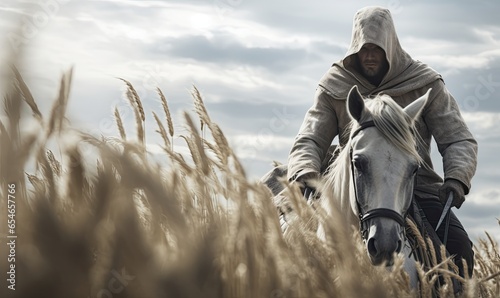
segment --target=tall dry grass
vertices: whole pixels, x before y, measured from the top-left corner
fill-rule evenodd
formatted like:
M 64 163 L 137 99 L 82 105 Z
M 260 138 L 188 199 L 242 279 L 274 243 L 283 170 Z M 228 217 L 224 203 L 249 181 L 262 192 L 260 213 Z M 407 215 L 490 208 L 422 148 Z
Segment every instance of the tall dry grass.
M 119 110 L 114 111 L 119 138 L 104 138 L 88 135 L 71 128 L 65 118 L 65 110 L 69 99 L 72 71 L 62 77 L 59 93 L 48 118 L 41 114 L 27 85 L 16 70 L 14 84 L 4 97 L 4 106 L 8 119 L 0 123 L 0 190 L 2 246 L 0 252 L 1 274 L 7 272 L 6 226 L 7 184 L 16 184 L 16 291 L 8 290 L 5 275 L 1 279 L 0 297 L 271 297 L 412 297 L 421 295 L 409 287 L 401 262 L 397 262 L 392 272 L 371 265 L 360 242 L 358 234 L 345 227 L 340 219 L 332 219 L 324 224 L 328 236 L 326 242 L 320 241 L 309 227 L 322 218 L 307 206 L 292 187 L 289 196 L 297 212 L 298 220 L 284 237 L 281 232 L 277 211 L 271 200 L 271 194 L 263 185 L 248 179 L 242 166 L 219 126 L 211 121 L 199 90 L 192 88 L 197 121 L 185 112 L 184 121 L 188 134 L 180 136 L 191 150 L 188 156 L 175 152 L 173 123 L 165 95 L 158 89 L 163 115 L 152 113 L 163 141 L 165 165 L 159 165 L 147 155 L 144 124 L 146 112 L 132 84 L 125 80 L 127 96 L 136 118 L 135 138 L 125 131 Z M 476 246 L 477 261 L 474 278 L 465 281 L 464 297 L 499 297 L 500 261 L 498 244 L 488 236 Z M 420 289 L 423 297 L 431 295 L 437 272 L 447 272 L 444 264 L 426 272 L 420 271 L 423 281 Z M 22 111 L 29 109 L 41 127 L 36 132 L 24 132 Z M 440 290 L 443 297 L 453 295 L 449 279 Z M 95 152 L 95 162 L 82 153 L 83 148 L 91 146 Z M 50 142 L 58 144 L 60 152 L 54 154 L 46 148 Z M 26 172 L 30 160 L 34 160 L 37 169 L 31 173 Z M 71 135 L 73 142 L 64 141 Z

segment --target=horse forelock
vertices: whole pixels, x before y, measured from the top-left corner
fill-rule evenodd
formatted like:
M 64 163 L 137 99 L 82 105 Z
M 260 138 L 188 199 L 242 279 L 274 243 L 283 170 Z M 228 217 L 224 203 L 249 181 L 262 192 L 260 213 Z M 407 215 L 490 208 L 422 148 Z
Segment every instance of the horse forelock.
M 388 141 L 398 148 L 421 162 L 422 160 L 417 150 L 417 141 L 418 137 L 414 125 L 413 119 L 388 95 L 380 95 L 368 101 L 366 105 L 370 113 L 375 125 L 378 130 L 384 137 Z

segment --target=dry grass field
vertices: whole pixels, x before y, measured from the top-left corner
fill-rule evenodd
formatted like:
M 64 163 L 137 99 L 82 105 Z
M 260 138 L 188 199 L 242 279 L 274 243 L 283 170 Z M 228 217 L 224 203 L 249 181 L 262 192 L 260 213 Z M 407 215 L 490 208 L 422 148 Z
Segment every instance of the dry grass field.
M 159 113 L 144 111 L 141 101 L 130 82 L 125 81 L 130 108 L 135 112 L 136 131 L 125 131 L 119 111 L 114 111 L 118 135 L 112 138 L 88 135 L 72 128 L 65 117 L 65 110 L 69 99 L 72 71 L 63 76 L 58 96 L 49 115 L 42 115 L 31 92 L 19 73 L 15 74 L 14 84 L 4 97 L 2 106 L 7 116 L 0 124 L 0 239 L 1 297 L 144 297 L 270 297 L 430 297 L 438 273 L 442 273 L 446 284 L 439 290 L 442 297 L 452 296 L 447 263 L 441 264 L 427 272 L 420 271 L 422 281 L 420 291 L 411 291 L 399 262 L 392 273 L 371 265 L 356 233 L 344 226 L 340 218 L 324 223 L 329 236 L 326 242 L 320 241 L 308 226 L 321 218 L 291 189 L 290 194 L 300 220 L 284 237 L 281 232 L 276 208 L 272 202 L 270 192 L 258 182 L 247 179 L 245 171 L 218 125 L 211 121 L 200 94 L 195 87 L 192 92 L 197 120 L 186 113 L 183 121 L 188 133 L 182 136 L 191 153 L 182 155 L 174 150 L 173 141 L 175 134 L 167 100 L 158 88 Z M 475 243 L 476 261 L 474 278 L 465 281 L 464 297 L 500 297 L 500 260 L 498 244 L 486 234 L 484 239 Z M 160 164 L 152 159 L 146 149 L 144 124 L 146 117 L 153 117 L 157 124 L 156 129 L 163 139 L 164 161 Z M 39 122 L 39 130 L 27 132 L 21 128 L 26 120 Z M 90 160 L 82 154 L 82 148 L 91 148 L 96 156 Z M 15 280 L 7 281 L 11 265 L 15 265 Z M 7 257 L 13 251 L 9 244 L 14 239 L 15 262 Z M 56 144 L 59 151 L 55 154 L 49 149 L 49 144 Z M 27 171 L 29 163 L 34 165 L 35 171 Z M 15 219 L 15 226 L 7 225 L 9 219 Z M 15 291 L 9 288 L 15 281 Z

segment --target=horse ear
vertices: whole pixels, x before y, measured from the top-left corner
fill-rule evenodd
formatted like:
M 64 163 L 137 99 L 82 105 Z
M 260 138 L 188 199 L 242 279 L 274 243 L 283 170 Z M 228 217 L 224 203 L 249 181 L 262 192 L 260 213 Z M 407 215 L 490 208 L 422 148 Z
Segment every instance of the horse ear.
M 347 103 L 348 111 L 351 117 L 357 121 L 359 122 L 361 118 L 362 114 L 365 109 L 364 101 L 360 93 L 359 93 L 357 85 L 354 85 L 349 92 L 347 99 Z
M 406 107 L 405 106 L 404 110 L 412 119 L 416 119 L 418 117 L 426 103 L 432 88 L 429 88 L 427 92 L 422 96 L 414 101 Z

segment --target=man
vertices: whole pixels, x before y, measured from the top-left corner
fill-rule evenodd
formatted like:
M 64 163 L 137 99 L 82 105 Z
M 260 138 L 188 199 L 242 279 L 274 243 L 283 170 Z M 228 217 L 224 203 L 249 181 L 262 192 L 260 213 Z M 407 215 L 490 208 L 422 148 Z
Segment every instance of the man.
M 476 169 L 477 157 L 477 144 L 462 118 L 455 100 L 446 88 L 440 75 L 428 66 L 412 59 L 408 53 L 403 50 L 398 40 L 390 12 L 386 9 L 378 7 L 367 7 L 358 11 L 354 18 L 351 44 L 344 59 L 334 63 L 320 81 L 315 95 L 314 104 L 308 111 L 290 152 L 286 172 L 290 181 L 295 181 L 307 189 L 308 182 L 322 174 L 325 169 L 324 160 L 329 160 L 328 151 L 334 137 L 338 136 L 341 147 L 347 142 L 349 118 L 345 102 L 349 91 L 353 85 L 357 85 L 361 94 L 368 97 L 381 93 L 389 95 L 403 108 L 432 88 L 428 101 L 416 125 L 423 142 L 418 150 L 426 164 L 419 170 L 414 192 L 417 199 L 431 225 L 436 226 L 449 193 L 454 195 L 452 206 L 460 208 L 470 188 L 470 183 Z M 451 213 L 451 220 L 447 243 L 447 248 L 451 255 L 456 255 L 456 262 L 459 266 L 461 275 L 465 277 L 461 258 L 466 260 L 468 267 L 468 275 L 472 276 L 474 255 L 467 233 L 455 215 Z M 430 144 L 433 136 L 443 159 L 444 180 L 433 170 L 430 155 Z M 277 175 L 285 174 L 282 167 L 282 173 L 277 168 L 263 180 L 266 184 Z M 443 237 L 445 225 L 441 225 L 437 235 Z

